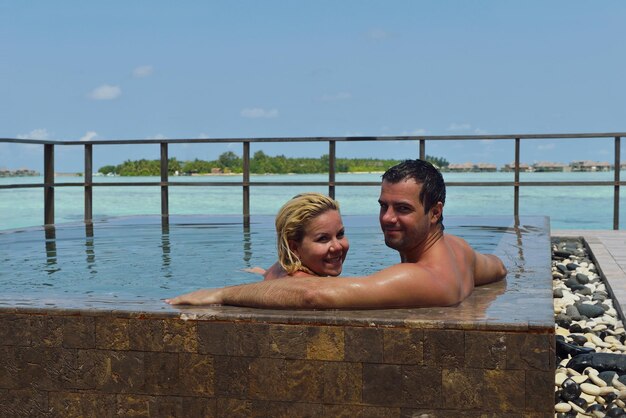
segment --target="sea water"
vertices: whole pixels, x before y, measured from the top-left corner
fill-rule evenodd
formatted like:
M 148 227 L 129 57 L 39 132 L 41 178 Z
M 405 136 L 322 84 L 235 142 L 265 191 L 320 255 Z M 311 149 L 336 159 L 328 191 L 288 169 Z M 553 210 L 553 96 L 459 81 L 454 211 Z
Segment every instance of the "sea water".
M 611 229 L 613 225 L 613 186 L 521 186 L 520 191 L 520 215 L 550 217 L 551 229 Z M 170 186 L 169 206 L 170 215 L 240 215 L 242 211 L 242 187 L 228 184 L 241 181 L 241 175 L 233 176 L 171 177 L 169 181 L 202 182 L 207 181 L 224 183 L 226 186 L 208 186 L 196 187 Z M 96 220 L 119 216 L 160 214 L 160 188 L 155 186 L 121 187 L 95 186 L 93 190 L 93 215 Z M 471 187 L 449 186 L 444 214 L 458 216 L 472 215 L 489 216 L 513 215 L 513 187 Z M 20 189 L 0 189 L 0 230 L 35 226 L 43 224 L 43 188 Z M 250 188 L 250 208 L 253 215 L 274 215 L 282 204 L 296 194 L 306 191 L 329 192 L 326 186 L 254 186 Z M 342 213 L 348 215 L 376 215 L 378 211 L 379 186 L 336 186 L 336 198 L 340 203 Z M 83 187 L 56 187 L 55 192 L 55 223 L 80 221 L 83 216 Z M 520 181 L 613 181 L 614 172 L 583 173 L 520 173 Z M 482 182 L 513 181 L 513 173 L 444 173 L 445 182 Z M 296 181 L 311 182 L 327 182 L 328 174 L 309 175 L 251 175 L 251 181 L 274 182 Z M 336 181 L 380 182 L 380 173 L 337 174 Z M 94 177 L 94 182 L 101 184 L 116 182 L 159 182 L 158 177 Z M 43 183 L 42 177 L 25 177 L 21 178 L 0 178 L 0 184 L 22 184 Z M 626 191 L 620 201 L 620 228 L 626 227 Z M 82 182 L 80 177 L 56 178 L 57 182 Z

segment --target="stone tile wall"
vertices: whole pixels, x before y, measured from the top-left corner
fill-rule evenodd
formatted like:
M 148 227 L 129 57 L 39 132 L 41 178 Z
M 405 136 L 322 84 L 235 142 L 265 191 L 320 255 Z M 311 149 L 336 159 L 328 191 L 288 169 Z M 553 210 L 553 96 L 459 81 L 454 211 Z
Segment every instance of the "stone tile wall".
M 130 417 L 497 417 L 553 417 L 554 335 L 549 329 L 493 330 L 419 328 L 268 323 L 248 321 L 184 320 L 170 314 L 109 313 L 94 311 L 13 310 L 0 313 L 0 416 L 21 417 L 123 416 Z

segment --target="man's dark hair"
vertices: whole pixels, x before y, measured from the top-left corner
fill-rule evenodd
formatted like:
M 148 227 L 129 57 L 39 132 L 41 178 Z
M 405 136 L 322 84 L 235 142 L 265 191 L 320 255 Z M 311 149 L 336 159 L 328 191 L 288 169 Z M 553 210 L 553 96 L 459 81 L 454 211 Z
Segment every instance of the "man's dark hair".
M 445 200 L 446 192 L 444 179 L 440 172 L 430 163 L 424 160 L 417 159 L 415 160 L 406 160 L 388 169 L 382 176 L 382 180 L 391 183 L 398 183 L 408 178 L 414 179 L 416 183 L 422 185 L 420 193 L 418 197 L 424 208 L 426 214 L 435 203 L 440 202 L 445 206 Z M 437 222 L 443 225 L 443 214 Z

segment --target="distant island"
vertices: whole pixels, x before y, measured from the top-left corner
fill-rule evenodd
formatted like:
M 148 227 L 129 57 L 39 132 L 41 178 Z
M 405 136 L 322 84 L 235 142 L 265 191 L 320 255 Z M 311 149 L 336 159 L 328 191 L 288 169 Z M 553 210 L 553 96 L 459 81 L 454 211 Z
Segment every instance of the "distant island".
M 41 174 L 40 173 L 34 170 L 23 168 L 22 169 L 12 170 L 4 169 L 0 169 L 0 177 L 21 177 L 34 176 L 38 176 Z
M 269 156 L 258 150 L 250 160 L 250 172 L 254 174 L 312 174 L 328 172 L 329 162 L 328 154 L 315 158 L 288 158 L 283 155 Z M 197 159 L 190 161 L 181 161 L 171 157 L 168 162 L 168 175 L 198 175 L 241 174 L 243 170 L 243 160 L 230 150 L 220 155 L 217 160 L 208 161 Z M 519 164 L 519 172 L 603 172 L 615 170 L 613 164 L 606 162 L 579 160 L 568 164 L 552 162 L 538 162 L 531 165 L 524 163 Z M 96 175 L 119 176 L 160 176 L 160 160 L 139 159 L 141 160 L 128 160 L 118 165 L 106 165 L 100 168 Z M 449 163 L 446 159 L 427 155 L 426 160 L 432 163 L 443 172 L 468 173 L 511 172 L 515 170 L 515 163 L 506 164 L 499 168 L 493 163 Z M 342 173 L 355 173 L 382 172 L 401 161 L 401 160 L 368 158 L 337 158 L 335 163 L 336 171 Z M 14 177 L 41 176 L 39 172 L 26 168 L 11 170 L 0 167 L 0 177 Z M 58 173 L 54 176 L 83 176 L 80 172 Z M 619 170 L 626 170 L 626 163 L 622 163 Z
M 317 158 L 288 158 L 283 155 L 269 156 L 262 151 L 256 151 L 250 161 L 250 172 L 254 174 L 311 174 L 328 172 L 329 162 L 329 155 L 323 155 Z M 220 154 L 217 160 L 207 161 L 196 159 L 192 161 L 180 161 L 175 158 L 168 159 L 168 174 L 176 175 L 238 174 L 243 172 L 243 159 L 231 151 Z M 142 159 L 133 161 L 128 160 L 116 166 L 108 165 L 102 167 L 97 171 L 102 175 L 137 176 L 160 176 L 160 160 L 152 160 Z M 344 173 L 373 172 L 381 172 L 400 162 L 401 160 L 364 158 L 336 158 L 335 163 L 336 171 Z M 443 168 L 449 165 L 448 161 L 442 158 L 426 156 L 426 159 L 438 167 Z

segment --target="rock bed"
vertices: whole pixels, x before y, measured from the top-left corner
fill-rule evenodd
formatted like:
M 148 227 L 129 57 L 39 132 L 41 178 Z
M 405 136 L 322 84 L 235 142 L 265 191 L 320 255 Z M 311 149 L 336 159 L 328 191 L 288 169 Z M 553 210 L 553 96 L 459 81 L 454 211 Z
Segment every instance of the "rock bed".
M 626 418 L 626 335 L 623 324 L 614 306 L 605 283 L 599 275 L 581 240 L 575 239 L 552 239 L 552 268 L 554 303 L 556 330 L 555 414 L 557 418 L 582 417 L 615 417 Z

